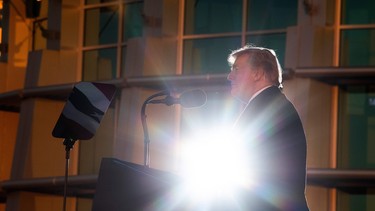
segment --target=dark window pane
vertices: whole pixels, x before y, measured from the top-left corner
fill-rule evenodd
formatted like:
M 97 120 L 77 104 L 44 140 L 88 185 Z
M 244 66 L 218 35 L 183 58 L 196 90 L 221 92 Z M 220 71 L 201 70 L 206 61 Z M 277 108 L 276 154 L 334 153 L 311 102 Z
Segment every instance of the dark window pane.
M 185 30 L 184 28 L 185 34 L 207 34 L 212 33 L 235 32 L 240 32 L 242 23 L 242 0 L 186 0 L 185 15 Z
M 229 72 L 229 68 L 227 60 L 228 55 L 231 51 L 236 49 L 240 47 L 241 43 L 240 37 L 229 37 L 227 38 L 212 38 L 208 39 L 186 40 L 184 42 L 183 69 L 183 74 L 194 74 L 217 73 L 224 73 Z
M 355 169 L 370 168 L 375 168 L 375 90 L 375 86 L 348 86 L 340 89 L 339 116 L 339 135 L 338 166 L 341 168 L 351 168 Z
M 260 47 L 264 47 L 269 48 L 275 50 L 277 56 L 280 63 L 281 67 L 284 67 L 285 52 L 286 46 L 286 35 L 285 33 L 281 33 L 279 34 L 258 35 L 255 35 L 247 36 L 246 41 L 247 43 L 255 45 Z
M 111 48 L 107 49 L 103 49 L 97 50 L 85 51 L 83 55 L 83 75 L 82 79 L 86 81 L 105 80 L 116 78 L 116 64 L 117 66 L 116 57 L 116 48 Z
M 9 1 L 0 1 L 0 62 L 7 62 L 8 60 L 8 52 L 5 47 L 9 42 L 9 20 L 10 6 L 11 2 Z
M 248 6 L 248 17 L 247 30 L 250 31 L 259 30 L 276 29 L 280 29 L 295 25 L 297 24 L 297 16 L 298 0 L 250 0 Z
M 140 37 L 142 36 L 143 26 L 143 20 L 142 16 L 143 10 L 143 3 L 133 3 L 131 4 L 126 4 L 124 7 L 125 12 L 124 19 L 123 24 L 124 22 L 124 27 L 123 40 L 125 41 L 130 38 L 136 37 Z
M 363 192 L 357 193 L 350 193 L 342 191 L 338 191 L 337 200 L 337 209 L 335 210 L 346 211 L 352 211 L 356 210 L 365 211 L 371 211 L 375 210 L 375 204 L 373 203 L 375 199 L 375 195 L 373 194 L 375 190 L 374 188 L 367 188 L 365 191 L 363 188 Z
M 86 0 L 85 3 L 85 4 L 89 5 L 87 4 L 97 4 L 111 2 L 118 1 L 116 0 Z
M 341 34 L 340 47 L 340 66 L 375 66 L 375 41 L 374 43 L 375 37 L 375 29 L 362 29 L 360 30 L 343 30 Z
M 118 7 L 102 7 L 102 8 L 86 10 L 85 13 L 85 31 L 84 36 L 85 34 L 84 45 L 86 46 L 97 45 L 110 44 L 117 43 L 118 37 Z
M 368 24 L 375 23 L 375 1 L 373 0 L 343 0 L 342 5 L 342 24 Z
M 375 86 L 363 86 L 352 86 L 340 87 L 339 97 L 338 142 L 337 164 L 340 169 L 375 169 Z M 343 211 L 360 210 L 367 210 L 365 211 L 375 210 L 375 204 L 373 203 L 375 196 L 371 194 L 375 189 L 363 189 L 364 192 L 355 194 L 339 191 L 337 197 L 337 210 Z

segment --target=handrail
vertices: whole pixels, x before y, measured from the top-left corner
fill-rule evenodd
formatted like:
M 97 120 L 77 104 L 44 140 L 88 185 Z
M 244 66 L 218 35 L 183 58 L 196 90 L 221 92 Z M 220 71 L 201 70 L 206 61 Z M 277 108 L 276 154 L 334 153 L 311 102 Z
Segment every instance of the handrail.
M 65 181 L 65 177 L 61 176 L 51 177 L 35 178 L 16 180 L 8 180 L 0 182 L 0 196 L 5 196 L 7 192 L 23 191 L 27 191 L 57 195 L 62 195 Z M 69 177 L 68 184 L 69 188 L 68 195 L 73 196 L 91 198 L 94 196 L 96 184 L 98 176 L 96 175 L 74 175 Z
M 375 188 L 375 169 L 364 169 L 358 170 L 340 169 L 318 168 L 309 168 L 307 171 L 307 185 L 324 187 L 329 188 L 336 188 L 350 192 L 358 193 L 357 189 L 371 188 Z M 31 178 L 32 179 L 12 180 L 0 181 L 0 197 L 5 197 L 7 192 L 22 191 L 28 191 L 58 195 L 63 195 L 64 177 L 62 176 L 57 177 Z M 90 198 L 94 196 L 98 175 L 75 175 L 69 177 L 68 184 L 70 190 L 68 195 L 79 197 L 88 197 Z M 0 202 L 4 200 L 0 200 Z
M 221 84 L 228 84 L 227 79 L 226 80 L 227 74 L 208 74 L 204 75 L 184 75 L 162 76 L 153 76 L 139 77 L 123 78 L 101 81 L 95 81 L 98 82 L 113 84 L 119 88 L 146 88 L 159 90 L 169 88 L 169 89 L 179 87 L 190 87 L 214 85 Z M 15 90 L 3 93 L 0 93 L 0 110 L 12 111 L 19 112 L 19 107 L 22 100 L 29 98 L 46 98 L 60 100 L 66 99 L 73 87 L 75 83 L 69 83 L 63 84 L 45 86 L 35 87 L 27 87 L 23 89 Z

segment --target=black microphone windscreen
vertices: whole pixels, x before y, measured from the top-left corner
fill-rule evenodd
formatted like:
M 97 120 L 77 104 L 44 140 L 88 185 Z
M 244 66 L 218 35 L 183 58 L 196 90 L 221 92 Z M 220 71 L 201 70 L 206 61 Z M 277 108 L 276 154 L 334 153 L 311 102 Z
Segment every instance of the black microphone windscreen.
M 191 108 L 203 106 L 206 102 L 207 100 L 207 96 L 205 92 L 203 90 L 199 89 L 193 89 L 195 90 L 190 90 L 182 93 L 180 96 L 180 103 L 182 107 L 187 108 Z

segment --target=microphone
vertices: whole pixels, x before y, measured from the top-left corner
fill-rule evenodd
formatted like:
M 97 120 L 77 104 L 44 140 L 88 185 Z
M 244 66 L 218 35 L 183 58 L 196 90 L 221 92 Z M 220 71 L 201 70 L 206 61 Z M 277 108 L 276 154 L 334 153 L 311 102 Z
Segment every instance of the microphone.
M 173 96 L 168 95 L 163 99 L 152 100 L 147 103 L 150 104 L 165 104 L 169 106 L 176 104 L 180 104 L 182 107 L 187 108 L 193 108 L 202 106 L 206 103 L 207 99 L 207 95 L 206 94 L 203 90 L 199 89 L 196 89 L 192 90 L 186 91 L 181 94 L 179 98 L 171 97 Z

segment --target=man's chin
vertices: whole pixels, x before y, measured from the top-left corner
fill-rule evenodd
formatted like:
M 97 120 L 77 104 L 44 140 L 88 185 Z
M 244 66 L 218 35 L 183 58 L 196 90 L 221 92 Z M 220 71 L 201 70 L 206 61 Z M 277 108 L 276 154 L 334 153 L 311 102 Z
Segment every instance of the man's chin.
M 236 89 L 232 87 L 231 90 L 231 95 L 236 98 L 237 98 L 238 94 L 238 93 Z
M 238 100 L 244 103 L 247 103 L 246 100 L 243 99 L 243 97 L 241 97 L 240 93 L 236 90 L 232 88 L 231 93 L 232 96 Z

